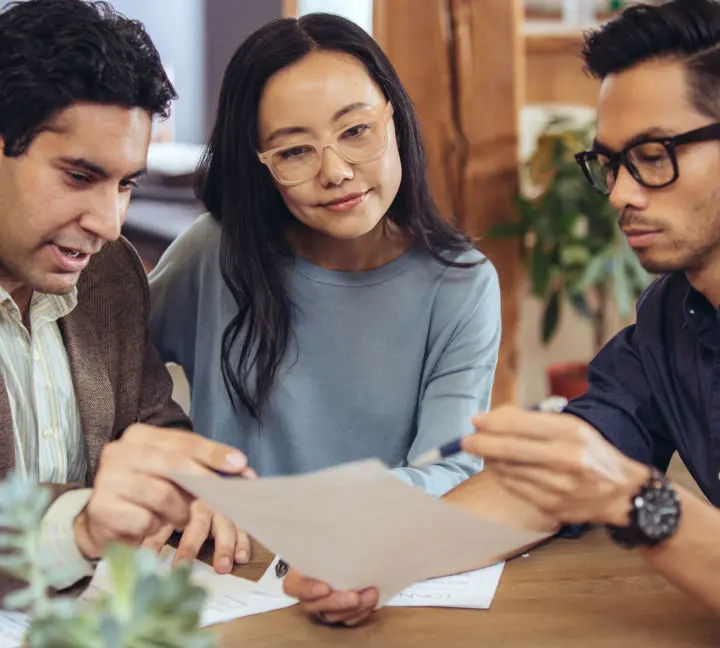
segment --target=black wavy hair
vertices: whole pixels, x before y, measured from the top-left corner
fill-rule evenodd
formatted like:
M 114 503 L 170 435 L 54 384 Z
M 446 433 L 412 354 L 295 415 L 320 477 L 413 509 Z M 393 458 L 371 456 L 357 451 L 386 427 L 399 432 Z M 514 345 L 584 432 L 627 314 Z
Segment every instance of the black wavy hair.
M 630 7 L 600 29 L 589 33 L 585 39 L 583 54 L 588 72 L 602 81 L 609 75 L 623 72 L 641 63 L 658 59 L 680 60 L 684 63 L 688 72 L 688 82 L 693 104 L 697 110 L 713 119 L 720 119 L 720 3 L 716 0 L 674 0 L 658 6 L 641 4 Z
M 214 129 L 199 170 L 198 196 L 222 226 L 222 239 L 219 262 L 222 274 L 239 310 L 224 331 L 221 348 L 223 377 L 234 406 L 242 404 L 258 421 L 291 337 L 292 305 L 282 278 L 281 257 L 292 254 L 283 233 L 290 214 L 265 167 L 258 161 L 258 111 L 263 88 L 275 73 L 317 50 L 343 52 L 361 61 L 394 108 L 394 120 L 403 172 L 400 187 L 386 217 L 418 247 L 447 264 L 447 252 L 470 249 L 470 242 L 440 217 L 432 198 L 426 174 L 426 158 L 416 112 L 391 63 L 374 40 L 360 27 L 340 16 L 318 13 L 296 18 L 277 19 L 259 29 L 240 45 L 225 71 Z M 238 366 L 231 361 L 231 352 L 237 344 L 240 350 Z
M 0 135 L 4 138 L 4 156 L 18 156 L 23 154 L 46 122 L 76 102 L 88 102 L 146 109 L 151 115 L 166 118 L 169 114 L 171 101 L 177 96 L 162 66 L 159 54 L 141 23 L 127 18 L 116 12 L 109 3 L 78 0 L 28 0 L 11 3 L 0 12 Z

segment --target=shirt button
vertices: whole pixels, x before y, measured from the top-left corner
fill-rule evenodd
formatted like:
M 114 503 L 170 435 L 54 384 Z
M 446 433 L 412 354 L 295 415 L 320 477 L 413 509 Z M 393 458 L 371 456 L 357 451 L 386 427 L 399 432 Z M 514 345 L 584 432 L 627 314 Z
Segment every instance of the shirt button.
M 47 439 L 51 438 L 55 436 L 55 431 L 51 428 L 45 428 L 42 432 L 42 436 Z
M 695 310 L 693 309 L 689 309 L 689 314 L 691 315 L 695 315 Z
M 39 362 L 41 358 L 40 353 L 36 348 L 33 353 L 33 357 L 36 362 Z

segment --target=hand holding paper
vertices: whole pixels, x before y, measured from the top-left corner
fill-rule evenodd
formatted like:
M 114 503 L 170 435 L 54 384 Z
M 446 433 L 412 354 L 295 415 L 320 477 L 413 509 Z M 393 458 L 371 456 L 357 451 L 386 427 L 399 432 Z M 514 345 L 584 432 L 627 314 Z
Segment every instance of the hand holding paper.
M 305 475 L 261 479 L 257 481 L 209 478 L 174 474 L 177 483 L 244 528 L 273 552 L 282 556 L 294 568 L 339 590 L 361 590 L 371 587 L 378 588 L 380 606 L 411 584 L 430 578 L 467 571 L 496 562 L 498 558 L 536 543 L 548 536 L 480 519 L 448 503 L 436 499 L 399 481 L 380 461 L 366 460 Z

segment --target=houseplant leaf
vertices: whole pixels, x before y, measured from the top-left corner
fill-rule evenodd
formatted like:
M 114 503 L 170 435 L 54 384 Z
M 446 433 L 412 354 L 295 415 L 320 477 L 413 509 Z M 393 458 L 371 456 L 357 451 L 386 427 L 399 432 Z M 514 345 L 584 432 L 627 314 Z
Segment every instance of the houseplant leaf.
M 115 593 L 88 602 L 68 597 L 49 598 L 49 589 L 58 567 L 39 552 L 40 527 L 45 506 L 49 501 L 49 489 L 14 473 L 0 483 L 0 513 L 6 523 L 0 527 L 0 564 L 28 583 L 28 587 L 6 596 L 5 606 L 26 608 L 31 618 L 25 641 L 28 648 L 210 648 L 216 644 L 214 632 L 198 627 L 206 593 L 190 581 L 188 567 L 166 574 L 158 574 L 157 557 L 152 551 L 117 545 L 110 548 L 106 556 Z
M 558 324 L 560 312 L 560 294 L 554 291 L 549 300 L 543 317 L 542 330 L 542 341 L 547 344 L 553 336 L 556 330 Z
M 568 300 L 575 311 L 581 316 L 587 319 L 592 319 L 593 314 L 588 304 L 585 294 L 580 292 L 568 293 Z
M 34 600 L 36 596 L 36 592 L 29 588 L 23 588 L 10 593 L 4 597 L 3 602 L 4 607 L 13 610 L 21 610 L 27 608 Z
M 522 232 L 522 227 L 520 223 L 516 222 L 503 222 L 505 223 L 500 223 L 490 228 L 486 233 L 484 238 L 489 239 L 499 239 L 504 238 L 519 237 Z
M 578 266 L 584 266 L 590 262 L 590 253 L 586 245 L 578 243 L 572 243 L 562 247 L 560 253 L 561 263 L 563 267 Z
M 533 250 L 531 264 L 531 277 L 533 294 L 542 297 L 547 293 L 551 277 L 551 268 L 552 260 L 540 245 L 536 245 Z
M 533 294 L 544 300 L 544 313 L 540 324 L 543 342 L 547 343 L 553 336 L 558 326 L 563 300 L 567 299 L 574 310 L 591 321 L 594 342 L 605 339 L 606 318 L 604 312 L 605 296 L 610 292 L 618 301 L 618 307 L 625 318 L 631 314 L 633 302 L 649 279 L 617 228 L 618 214 L 607 199 L 594 190 L 573 157 L 575 153 L 591 145 L 594 123 L 578 129 L 567 120 L 557 119 L 550 122 L 540 136 L 536 154 L 524 168 L 524 177 L 529 177 L 532 185 L 524 185 L 526 193 L 516 200 L 521 225 L 518 234 L 523 237 L 526 253 L 524 260 Z M 621 249 L 627 257 L 619 264 L 618 254 Z M 511 226 L 504 233 L 515 231 Z
M 577 292 L 582 292 L 587 290 L 598 283 L 604 280 L 607 273 L 606 265 L 608 258 L 608 251 L 605 250 L 600 253 L 595 255 L 589 262 L 579 282 L 573 289 Z

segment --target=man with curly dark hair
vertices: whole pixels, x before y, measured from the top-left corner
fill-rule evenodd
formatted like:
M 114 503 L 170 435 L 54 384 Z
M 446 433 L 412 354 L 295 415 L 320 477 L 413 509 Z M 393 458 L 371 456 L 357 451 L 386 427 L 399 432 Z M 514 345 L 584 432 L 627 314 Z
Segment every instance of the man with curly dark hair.
M 133 187 L 145 170 L 153 116 L 166 117 L 176 94 L 163 69 L 158 53 L 142 25 L 115 12 L 107 3 L 78 0 L 29 0 L 8 5 L 0 15 L 0 346 L 0 478 L 13 469 L 28 478 L 53 485 L 54 500 L 43 518 L 43 552 L 72 569 L 60 589 L 91 573 L 93 563 L 111 541 L 161 546 L 175 528 L 186 527 L 178 556 L 192 558 L 209 534 L 216 540 L 215 568 L 227 573 L 235 560 L 247 560 L 247 537 L 232 524 L 191 499 L 164 476 L 174 469 L 205 475 L 211 469 L 248 474 L 244 455 L 189 432 L 190 422 L 171 398 L 171 379 L 147 336 L 148 290 L 143 268 L 135 251 L 120 235 Z M 10 577 L 0 574 L 0 595 L 16 585 Z

